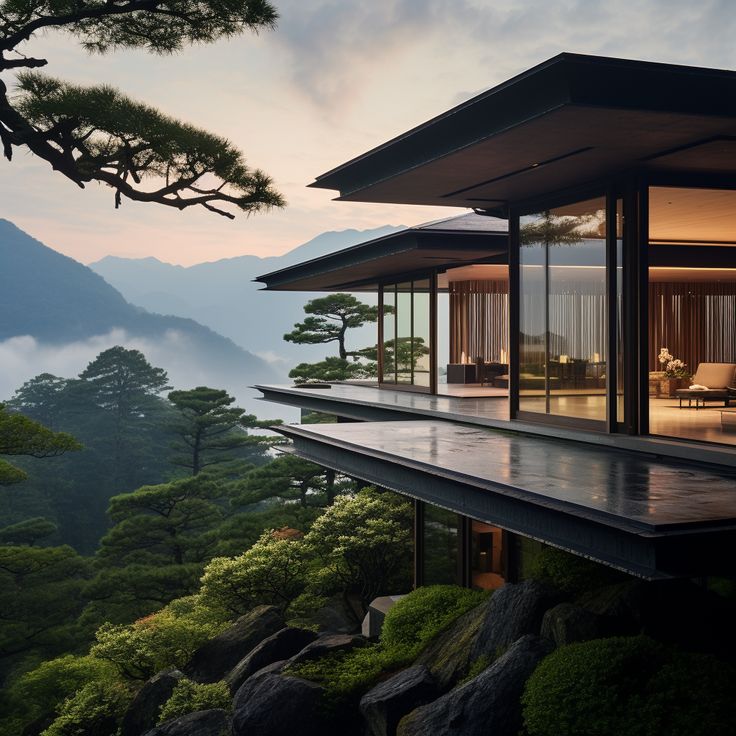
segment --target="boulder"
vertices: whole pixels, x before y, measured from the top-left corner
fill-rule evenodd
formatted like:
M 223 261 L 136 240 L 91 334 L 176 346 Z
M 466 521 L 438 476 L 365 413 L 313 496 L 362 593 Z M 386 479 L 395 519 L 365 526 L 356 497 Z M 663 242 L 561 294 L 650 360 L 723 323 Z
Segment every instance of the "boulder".
M 397 730 L 397 736 L 512 736 L 517 736 L 522 725 L 521 705 L 520 700 L 526 681 L 540 662 L 552 649 L 551 642 L 528 634 L 512 644 L 504 654 L 478 676 L 427 705 L 419 707 L 401 720 Z
M 265 671 L 250 677 L 241 687 L 236 694 L 233 705 L 233 736 L 320 736 L 331 731 L 326 726 L 321 707 L 322 687 L 312 682 L 271 672 Z
M 214 709 L 195 712 L 168 721 L 146 732 L 143 736 L 231 736 L 231 725 L 230 718 L 226 711 L 221 709 Z
M 481 656 L 486 656 L 492 660 L 499 656 L 508 646 L 526 634 L 539 634 L 544 613 L 562 600 L 562 594 L 554 588 L 535 580 L 528 580 L 518 584 L 508 584 L 496 591 L 491 598 L 484 619 L 471 651 L 471 662 Z
M 200 683 L 213 683 L 221 680 L 252 650 L 265 639 L 277 632 L 285 626 L 282 616 L 276 607 L 263 605 L 255 608 L 237 620 L 233 625 L 217 636 L 204 643 L 194 654 L 182 671 L 191 679 Z
M 416 660 L 416 664 L 426 665 L 436 681 L 440 691 L 445 691 L 466 675 L 472 663 L 471 653 L 491 600 L 489 600 L 463 614 L 446 630 L 433 639 Z
M 541 628 L 541 636 L 553 641 L 556 646 L 563 646 L 574 642 L 590 640 L 601 637 L 601 629 L 598 616 L 579 606 L 568 602 L 564 602 L 548 610 L 544 615 Z
M 176 669 L 169 669 L 159 673 L 144 683 L 136 695 L 123 717 L 119 736 L 139 736 L 155 726 L 158 721 L 160 709 L 170 698 L 175 687 L 183 676 L 182 672 Z
M 292 665 L 303 662 L 319 659 L 328 654 L 339 651 L 346 651 L 366 644 L 366 639 L 360 635 L 338 634 L 324 634 L 319 637 L 300 651 L 290 660 L 289 664 Z
M 286 627 L 265 639 L 247 654 L 224 678 L 232 693 L 236 692 L 245 681 L 253 674 L 271 663 L 287 659 L 298 653 L 317 638 L 317 634 L 311 630 L 290 627 Z
M 379 638 L 386 615 L 389 611 L 404 595 L 395 595 L 391 596 L 383 596 L 373 599 L 369 605 L 368 610 L 363 620 L 361 627 L 361 634 L 367 638 L 374 639 Z
M 416 708 L 429 702 L 438 695 L 436 682 L 425 665 L 416 665 L 402 671 L 378 685 L 364 695 L 360 702 L 360 710 L 366 722 L 366 736 L 394 736 L 398 724 L 401 718 Z
M 353 611 L 351 611 L 341 595 L 336 595 L 329 599 L 317 610 L 301 619 L 297 620 L 296 625 L 315 626 L 321 632 L 352 634 L 360 632 L 360 624 Z

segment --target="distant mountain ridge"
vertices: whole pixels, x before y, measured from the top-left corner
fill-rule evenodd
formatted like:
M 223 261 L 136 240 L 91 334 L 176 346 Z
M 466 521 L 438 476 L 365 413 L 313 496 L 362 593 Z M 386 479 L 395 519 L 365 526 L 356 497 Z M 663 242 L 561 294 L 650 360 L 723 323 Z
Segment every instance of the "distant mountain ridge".
M 211 384 L 232 387 L 262 381 L 280 380 L 283 376 L 266 362 L 210 329 L 189 318 L 151 313 L 126 301 L 123 295 L 90 268 L 53 250 L 4 219 L 0 219 L 0 341 L 27 335 L 48 346 L 62 346 L 113 333 L 133 342 L 143 342 L 172 363 L 164 366 L 175 381 L 179 375 L 180 383 L 197 381 L 206 377 Z
M 192 318 L 226 336 L 245 349 L 268 358 L 286 370 L 299 362 L 319 360 L 335 351 L 328 345 L 295 345 L 282 341 L 283 334 L 291 330 L 293 323 L 303 318 L 302 305 L 320 294 L 296 292 L 264 292 L 261 285 L 252 282 L 257 276 L 369 240 L 402 230 L 404 226 L 386 226 L 361 231 L 353 229 L 323 233 L 283 255 L 263 258 L 251 254 L 185 267 L 165 263 L 153 258 L 132 259 L 108 256 L 88 266 L 125 296 L 132 303 L 155 312 Z M 355 348 L 375 343 L 375 326 L 369 326 L 350 335 Z

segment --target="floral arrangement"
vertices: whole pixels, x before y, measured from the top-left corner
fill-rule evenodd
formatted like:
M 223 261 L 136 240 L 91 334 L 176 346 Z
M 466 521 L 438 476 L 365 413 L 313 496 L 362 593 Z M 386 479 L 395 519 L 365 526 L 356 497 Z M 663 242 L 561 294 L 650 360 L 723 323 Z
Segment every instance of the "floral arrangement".
M 670 353 L 666 347 L 662 347 L 658 356 L 659 363 L 664 366 L 665 374 L 666 378 L 687 378 L 691 375 L 687 369 L 687 364 L 681 360 L 676 358 Z

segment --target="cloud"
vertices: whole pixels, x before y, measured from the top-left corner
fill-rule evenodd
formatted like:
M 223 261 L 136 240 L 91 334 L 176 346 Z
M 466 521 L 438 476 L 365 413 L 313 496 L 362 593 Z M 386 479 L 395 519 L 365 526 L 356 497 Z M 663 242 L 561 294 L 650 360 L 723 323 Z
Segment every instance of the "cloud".
M 735 58 L 733 40 L 736 23 L 732 0 L 706 0 L 697 4 L 686 0 L 650 0 L 640 3 L 606 0 L 511 0 L 502 4 L 491 0 L 386 0 L 370 4 L 355 0 L 285 0 L 278 5 L 281 15 L 279 26 L 268 42 L 282 46 L 290 56 L 294 84 L 317 104 L 339 107 L 350 104 L 373 77 L 402 73 L 398 58 L 406 61 L 417 54 L 425 59 L 427 82 L 446 73 L 456 78 L 455 93 L 448 92 L 446 83 L 437 85 L 451 104 L 468 98 L 457 90 L 487 87 L 563 51 L 608 55 L 712 66 L 732 66 Z
M 9 399 L 24 382 L 42 373 L 47 373 L 66 378 L 76 377 L 100 352 L 117 345 L 141 351 L 152 365 L 166 369 L 173 388 L 186 389 L 201 385 L 212 385 L 212 376 L 205 365 L 198 365 L 196 361 L 185 359 L 190 350 L 188 337 L 177 330 L 167 330 L 160 339 L 152 340 L 131 336 L 123 329 L 114 329 L 107 333 L 60 345 L 43 343 L 28 335 L 13 337 L 0 342 L 0 401 Z M 277 405 L 267 405 L 253 400 L 261 395 L 249 387 L 247 380 L 244 376 L 242 383 L 227 385 L 217 384 L 217 388 L 223 388 L 236 397 L 238 404 L 249 411 L 265 418 L 280 418 L 286 421 L 297 421 L 299 411 Z

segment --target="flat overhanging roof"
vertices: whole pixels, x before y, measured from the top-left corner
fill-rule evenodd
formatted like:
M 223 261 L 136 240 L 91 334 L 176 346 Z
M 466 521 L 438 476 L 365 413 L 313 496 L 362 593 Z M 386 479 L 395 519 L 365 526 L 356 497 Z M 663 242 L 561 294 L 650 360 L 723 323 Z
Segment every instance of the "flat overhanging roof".
M 260 276 L 254 280 L 265 283 L 268 290 L 314 291 L 358 291 L 374 289 L 379 280 L 432 269 L 495 261 L 506 262 L 508 250 L 508 221 L 479 214 L 470 213 L 413 227 L 280 270 Z
M 736 498 L 731 470 L 685 465 L 641 455 L 558 440 L 457 425 L 439 421 L 400 421 L 275 427 L 294 442 L 294 452 L 303 458 L 410 496 L 598 560 L 634 574 L 650 578 L 678 575 L 724 574 L 734 566 L 731 552 L 736 538 Z
M 318 177 L 310 186 L 340 191 L 340 200 L 475 207 L 501 213 L 509 203 L 518 202 L 634 169 L 662 172 L 674 170 L 721 174 L 736 171 L 736 72 L 563 53 Z

